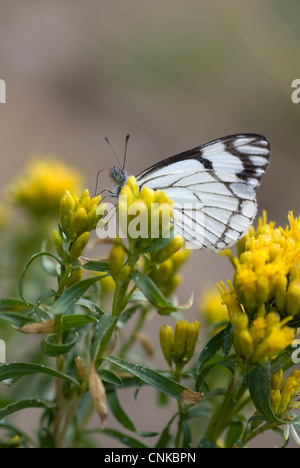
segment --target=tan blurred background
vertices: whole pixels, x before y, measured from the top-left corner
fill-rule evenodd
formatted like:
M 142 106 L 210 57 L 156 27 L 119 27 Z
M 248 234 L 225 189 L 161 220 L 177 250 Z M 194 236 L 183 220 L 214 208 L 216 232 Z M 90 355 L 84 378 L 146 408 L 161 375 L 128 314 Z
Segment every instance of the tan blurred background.
M 0 105 L 1 132 L 0 137 L 0 184 L 4 188 L 16 174 L 22 171 L 29 157 L 37 153 L 58 156 L 81 170 L 92 194 L 95 187 L 96 172 L 100 169 L 106 170 L 116 162 L 103 138 L 107 135 L 122 159 L 125 135 L 130 132 L 127 171 L 135 174 L 163 158 L 228 134 L 246 132 L 262 133 L 270 140 L 272 151 L 271 165 L 258 192 L 260 209 L 267 208 L 269 218 L 285 225 L 288 210 L 299 212 L 300 188 L 299 184 L 300 106 L 291 102 L 292 80 L 299 78 L 300 34 L 299 25 L 300 1 L 262 0 L 229 1 L 169 0 L 160 1 L 122 0 L 58 0 L 46 1 L 0 0 L 0 51 L 1 55 L 0 78 L 6 81 L 8 103 Z M 205 285 L 232 277 L 232 270 L 229 262 L 214 254 L 195 251 L 185 270 L 185 280 L 179 291 L 180 300 L 185 301 L 194 289 L 198 301 Z M 140 414 L 139 428 L 153 430 L 164 426 L 167 416 Z M 277 436 L 267 436 L 253 445 L 280 443 Z M 137 410 L 131 394 L 127 395 L 126 408 Z M 150 332 L 158 333 L 158 326 L 164 322 L 160 319 L 150 327 Z M 142 393 L 138 400 L 139 413 L 145 407 Z M 101 180 L 101 189 L 109 183 L 104 174 Z M 196 306 L 190 315 L 196 316 Z

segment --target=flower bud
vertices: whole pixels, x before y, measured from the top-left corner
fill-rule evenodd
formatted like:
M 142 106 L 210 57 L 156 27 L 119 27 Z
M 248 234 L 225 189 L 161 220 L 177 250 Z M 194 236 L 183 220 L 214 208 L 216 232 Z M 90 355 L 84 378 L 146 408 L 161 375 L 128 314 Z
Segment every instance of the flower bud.
M 74 263 L 81 255 L 89 240 L 90 235 L 89 232 L 85 232 L 79 236 L 70 247 L 70 254 L 69 259 L 70 263 Z
M 249 331 L 245 329 L 236 334 L 235 337 L 235 343 L 240 355 L 246 360 L 250 359 L 253 354 L 254 349 L 253 342 Z
M 52 238 L 57 252 L 62 259 L 65 260 L 66 256 L 66 255 L 63 249 L 62 242 L 63 242 L 62 238 L 60 234 L 57 230 L 53 230 L 52 233 Z
M 167 260 L 183 247 L 184 241 L 183 237 L 177 236 L 169 243 L 164 247 L 157 251 L 153 254 L 152 258 L 155 263 L 160 264 L 166 261 Z
M 283 371 L 281 368 L 279 371 L 272 375 L 271 382 L 271 388 L 275 390 L 281 390 L 283 386 L 283 380 L 284 378 Z
M 71 231 L 70 226 L 71 228 L 71 223 L 73 216 L 74 211 L 76 207 L 76 203 L 74 198 L 67 189 L 65 194 L 61 200 L 60 205 L 60 216 L 62 228 L 64 232 L 66 235 L 70 235 Z
M 74 214 L 71 221 L 70 226 L 70 232 L 71 236 L 76 236 L 76 237 L 83 233 L 86 229 L 87 219 L 87 214 L 86 210 L 82 207 L 80 206 Z
M 286 313 L 289 315 L 295 316 L 299 314 L 300 312 L 300 282 L 297 280 L 291 282 L 288 288 L 286 295 Z
M 274 413 L 277 414 L 279 410 L 281 403 L 281 394 L 279 390 L 277 389 L 272 389 L 270 395 L 271 408 L 272 407 Z
M 164 356 L 170 367 L 172 362 L 173 346 L 173 332 L 171 326 L 170 326 L 166 324 L 160 328 L 160 336 L 159 334 L 161 348 Z
M 115 244 L 112 248 L 109 255 L 109 261 L 110 269 L 113 275 L 116 276 L 118 275 L 121 269 L 125 262 L 126 254 L 124 247 L 120 244 Z

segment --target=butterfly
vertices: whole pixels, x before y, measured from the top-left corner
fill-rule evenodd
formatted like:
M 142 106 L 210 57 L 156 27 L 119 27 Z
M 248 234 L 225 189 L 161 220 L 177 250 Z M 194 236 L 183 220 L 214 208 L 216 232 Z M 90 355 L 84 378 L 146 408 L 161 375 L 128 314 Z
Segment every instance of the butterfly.
M 256 134 L 238 134 L 226 136 L 160 161 L 137 175 L 136 178 L 140 191 L 144 185 L 153 190 L 163 190 L 169 198 L 174 201 L 173 214 L 176 231 L 199 249 L 218 252 L 233 245 L 247 233 L 257 213 L 256 191 L 268 166 L 270 155 L 270 144 L 264 136 Z M 109 194 L 117 197 L 129 176 L 122 168 L 112 167 L 110 171 L 110 175 L 117 185 Z M 200 239 L 195 233 L 201 233 Z

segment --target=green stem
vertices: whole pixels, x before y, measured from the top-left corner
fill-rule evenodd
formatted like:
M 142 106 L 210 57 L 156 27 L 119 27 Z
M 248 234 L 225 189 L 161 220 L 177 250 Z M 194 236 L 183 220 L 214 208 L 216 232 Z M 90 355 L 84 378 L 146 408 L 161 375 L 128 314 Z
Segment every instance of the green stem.
M 122 358 L 126 357 L 126 356 L 128 352 L 135 342 L 138 334 L 143 327 L 144 324 L 149 310 L 152 308 L 148 306 L 147 307 L 143 307 L 140 312 L 140 316 L 135 325 L 130 336 L 126 342 L 123 345 L 119 353 L 119 357 Z
M 212 418 L 206 435 L 209 440 L 216 442 L 232 419 L 244 405 L 246 402 L 240 402 L 245 393 L 247 389 L 247 385 L 243 383 L 244 379 L 244 370 L 237 378 L 233 377 L 232 381 L 231 381 L 226 395 L 222 402 L 218 405 Z M 238 385 L 238 390 L 235 389 Z
M 121 271 L 121 273 L 116 279 L 116 285 L 113 299 L 112 310 L 112 316 L 118 319 L 123 311 L 126 306 L 127 302 L 127 292 L 131 279 L 130 275 L 123 276 Z M 109 328 L 102 340 L 101 347 L 103 351 L 97 355 L 96 364 L 97 370 L 101 364 L 105 351 L 114 332 L 116 328 L 118 320 Z M 128 265 L 132 268 L 134 267 L 138 259 L 138 255 L 131 254 L 128 258 Z
M 55 383 L 56 389 L 56 398 L 57 408 L 55 412 L 54 419 L 54 435 L 55 443 L 57 448 L 61 447 L 62 442 L 62 438 L 60 436 L 60 427 L 63 415 L 64 400 L 63 389 L 63 381 L 60 379 L 56 379 Z M 59 284 L 57 294 L 58 298 L 62 294 L 65 288 L 70 272 L 71 268 L 71 264 L 65 264 L 63 270 L 59 279 Z M 54 330 L 57 337 L 57 344 L 62 344 L 62 326 L 63 314 L 58 314 L 60 315 L 55 316 L 54 323 Z M 60 372 L 64 372 L 64 356 L 61 355 L 56 357 L 56 369 Z
M 175 447 L 177 448 L 181 448 L 181 439 L 183 430 L 182 426 L 183 418 L 183 406 L 182 401 L 179 400 L 177 401 L 178 405 L 178 411 L 179 415 L 177 433 L 176 432 L 175 443 Z M 177 365 L 176 366 L 175 370 L 173 373 L 173 377 L 175 381 L 179 383 L 181 382 L 183 366 Z

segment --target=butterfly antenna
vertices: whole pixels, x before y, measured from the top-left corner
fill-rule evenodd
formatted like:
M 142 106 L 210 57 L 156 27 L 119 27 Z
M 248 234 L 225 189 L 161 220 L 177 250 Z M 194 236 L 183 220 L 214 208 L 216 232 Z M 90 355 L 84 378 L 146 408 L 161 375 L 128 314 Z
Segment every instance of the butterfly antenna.
M 118 156 L 110 142 L 107 136 L 105 138 L 106 143 L 108 144 L 116 158 L 119 164 L 120 168 L 122 167 L 120 160 Z
M 96 178 L 96 184 L 94 193 L 94 197 L 96 197 L 97 193 L 98 183 L 99 179 L 99 175 L 102 171 L 103 173 L 103 170 L 99 170 L 97 173 Z
M 124 171 L 126 163 L 127 151 L 128 143 L 128 139 L 129 141 L 130 135 L 128 134 L 126 135 L 125 144 L 124 157 L 123 161 L 123 165 L 122 170 Z

